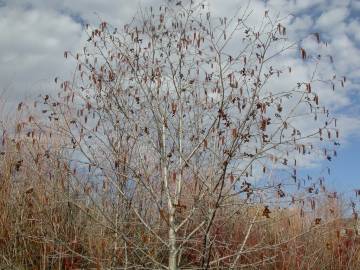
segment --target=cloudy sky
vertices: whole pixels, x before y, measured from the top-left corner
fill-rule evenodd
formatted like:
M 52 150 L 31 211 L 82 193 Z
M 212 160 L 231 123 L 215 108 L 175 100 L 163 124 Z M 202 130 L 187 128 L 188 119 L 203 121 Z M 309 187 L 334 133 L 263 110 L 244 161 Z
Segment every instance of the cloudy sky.
M 100 17 L 115 26 L 121 26 L 129 20 L 139 6 L 158 4 L 159 0 L 6 0 L 0 0 L 0 97 L 6 98 L 7 106 L 13 106 L 23 99 L 32 99 L 41 93 L 55 90 L 54 78 L 58 76 L 69 78 L 74 67 L 73 63 L 64 61 L 63 54 L 64 50 L 75 51 L 81 48 L 85 38 L 83 27 L 85 23 L 98 24 Z M 330 164 L 323 164 L 330 167 L 332 171 L 331 181 L 339 190 L 346 191 L 356 188 L 360 188 L 360 173 L 357 169 L 360 165 L 360 9 L 360 0 L 251 0 L 250 6 L 253 11 L 253 21 L 267 10 L 274 14 L 279 13 L 283 16 L 287 16 L 286 22 L 289 35 L 294 38 L 313 32 L 319 32 L 329 45 L 327 50 L 332 54 L 336 65 L 333 69 L 341 76 L 346 75 L 347 81 L 345 88 L 340 89 L 333 95 L 324 94 L 323 98 L 336 114 L 340 121 L 342 136 L 342 145 L 339 152 L 339 157 Z M 243 5 L 247 5 L 248 0 L 207 0 L 211 10 L 218 15 L 231 15 L 233 10 Z

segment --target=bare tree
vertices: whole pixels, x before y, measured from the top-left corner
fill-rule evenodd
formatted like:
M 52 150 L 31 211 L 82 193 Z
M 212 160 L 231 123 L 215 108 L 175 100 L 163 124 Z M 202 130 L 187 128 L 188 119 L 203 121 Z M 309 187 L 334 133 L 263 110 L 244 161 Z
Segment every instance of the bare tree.
M 254 266 L 273 262 L 276 258 L 264 250 L 264 257 L 253 260 L 248 258 L 257 247 L 247 248 L 253 228 L 271 215 L 272 206 L 303 201 L 304 197 L 313 197 L 322 186 L 321 181 L 303 181 L 297 171 L 298 163 L 312 151 L 330 159 L 334 150 L 324 139 L 333 142 L 338 135 L 336 120 L 331 118 L 327 109 L 322 107 L 313 85 L 331 86 L 333 82 L 318 76 L 317 69 L 320 62 L 329 60 L 316 55 L 312 55 L 299 46 L 300 42 L 291 42 L 286 36 L 286 29 L 279 18 L 270 16 L 266 11 L 258 26 L 247 24 L 251 11 L 248 7 L 239 10 L 233 18 L 213 18 L 204 3 L 180 2 L 169 2 L 158 9 L 150 8 L 140 10 L 132 22 L 121 29 L 113 28 L 103 21 L 97 29 L 87 27 L 88 44 L 80 53 L 65 52 L 64 57 L 74 57 L 78 65 L 73 80 L 60 82 L 62 90 L 56 98 L 44 96 L 43 112 L 48 115 L 49 123 L 43 129 L 61 138 L 69 167 L 73 170 L 73 179 L 88 189 L 88 199 L 99 208 L 95 219 L 114 234 L 115 239 L 113 267 L 133 267 L 175 269 L 186 267 L 206 269 L 215 268 L 235 269 L 248 263 Z M 283 55 L 295 52 L 312 71 L 310 79 L 278 89 L 275 81 L 286 80 L 293 68 L 281 62 Z M 242 233 L 233 231 L 237 222 L 242 222 Z M 321 43 L 318 33 L 308 36 Z M 302 190 L 305 195 L 293 195 L 293 190 Z M 110 212 L 100 205 L 113 205 Z

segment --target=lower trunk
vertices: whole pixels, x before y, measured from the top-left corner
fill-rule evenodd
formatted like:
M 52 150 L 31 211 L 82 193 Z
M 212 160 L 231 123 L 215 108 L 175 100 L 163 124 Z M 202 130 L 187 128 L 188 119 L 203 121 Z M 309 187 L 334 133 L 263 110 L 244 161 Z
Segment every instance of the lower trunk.
M 169 238 L 169 256 L 168 269 L 171 270 L 177 270 L 177 256 L 176 237 L 176 233 L 174 228 L 173 227 L 173 215 L 170 215 L 170 219 Z

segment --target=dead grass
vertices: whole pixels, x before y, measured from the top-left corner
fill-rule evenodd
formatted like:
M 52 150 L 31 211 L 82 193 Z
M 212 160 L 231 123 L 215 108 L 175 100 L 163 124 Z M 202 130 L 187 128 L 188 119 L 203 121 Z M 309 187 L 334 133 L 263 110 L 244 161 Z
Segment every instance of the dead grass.
M 78 174 L 74 173 L 64 158 L 56 138 L 33 140 L 31 136 L 4 136 L 1 148 L 0 167 L 0 269 L 152 269 L 157 267 L 148 254 L 160 262 L 166 263 L 166 249 L 159 240 L 141 226 L 123 205 L 117 205 L 115 200 L 100 186 L 91 186 Z M 240 207 L 241 201 L 218 214 L 211 234 L 216 236 L 216 248 L 212 249 L 210 269 L 226 269 L 233 258 L 231 254 L 243 243 L 254 216 L 256 217 L 254 224 L 244 245 L 244 249 L 239 259 L 244 269 L 355 269 L 360 265 L 360 240 L 355 221 L 344 219 L 343 209 L 339 199 L 327 197 L 325 193 L 318 200 L 314 211 L 303 212 L 301 205 L 296 203 L 291 209 L 273 209 L 269 219 L 261 215 L 263 207 L 259 204 L 251 206 L 244 204 Z M 183 269 L 192 268 L 202 259 L 197 247 L 201 242 L 201 233 L 191 242 L 185 244 L 182 254 Z M 160 225 L 157 233 L 166 237 L 166 230 Z M 193 221 L 191 226 L 196 227 L 202 217 L 198 216 Z M 156 211 L 149 210 L 149 216 L 155 216 Z

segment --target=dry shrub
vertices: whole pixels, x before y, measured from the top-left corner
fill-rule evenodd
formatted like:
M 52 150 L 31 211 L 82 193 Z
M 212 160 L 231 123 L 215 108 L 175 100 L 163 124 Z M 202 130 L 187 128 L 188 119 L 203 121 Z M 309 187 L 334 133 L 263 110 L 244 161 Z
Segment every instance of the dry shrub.
M 141 226 L 132 215 L 122 220 L 116 220 L 116 207 L 101 188 L 91 190 L 73 179 L 73 173 L 61 157 L 60 149 L 49 151 L 42 140 L 34 142 L 28 138 L 17 137 L 17 139 L 6 138 L 1 157 L 0 194 L 0 241 L 1 267 L 12 269 L 105 269 L 137 264 L 138 268 L 149 269 L 154 267 L 139 249 L 146 249 L 149 254 L 153 254 L 159 261 L 166 261 L 166 251 L 158 240 Z M 344 218 L 344 207 L 339 199 L 324 193 L 316 199 L 317 205 L 315 211 L 298 203 L 289 208 L 272 208 L 268 218 L 263 214 L 264 207 L 260 204 L 249 205 L 237 198 L 232 201 L 230 206 L 218 213 L 211 232 L 217 242 L 210 255 L 212 259 L 209 269 L 226 269 L 228 264 L 233 261 L 233 251 L 244 245 L 239 260 L 245 269 L 355 269 L 360 262 L 360 238 L 356 229 L 356 221 Z M 200 264 L 201 258 L 199 244 L 203 234 L 200 230 L 192 242 L 186 242 L 182 257 L 182 264 L 184 269 L 189 265 Z M 199 216 L 194 218 L 187 230 L 197 226 L 203 217 Z M 159 235 L 166 235 L 166 229 L 159 227 Z M 183 214 L 187 212 L 185 199 L 183 209 Z M 56 141 L 54 137 L 51 145 L 56 146 Z M 112 230 L 117 222 L 118 231 Z

